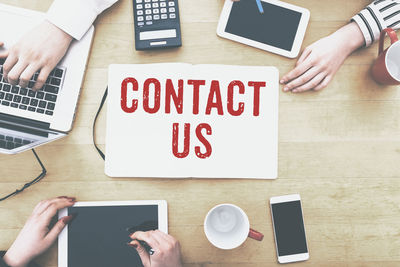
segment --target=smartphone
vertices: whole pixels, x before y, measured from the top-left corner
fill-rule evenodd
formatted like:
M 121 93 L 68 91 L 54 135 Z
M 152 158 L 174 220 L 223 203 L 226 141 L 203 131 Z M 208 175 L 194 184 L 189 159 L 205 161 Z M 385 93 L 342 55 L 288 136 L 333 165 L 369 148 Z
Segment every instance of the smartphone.
M 273 224 L 276 247 L 277 254 L 279 263 L 286 263 L 309 260 L 309 255 L 304 224 L 300 195 L 298 194 L 293 195 L 279 196 L 270 198 L 271 212 Z

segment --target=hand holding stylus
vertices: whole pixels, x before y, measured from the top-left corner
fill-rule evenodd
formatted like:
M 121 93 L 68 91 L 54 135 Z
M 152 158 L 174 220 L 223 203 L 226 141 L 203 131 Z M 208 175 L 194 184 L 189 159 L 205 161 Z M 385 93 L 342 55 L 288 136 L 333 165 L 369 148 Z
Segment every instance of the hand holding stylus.
M 158 230 L 153 231 L 149 231 L 145 232 L 138 231 L 129 236 L 133 239 L 128 245 L 136 249 L 143 263 L 144 267 L 182 267 L 181 258 L 180 245 L 178 241 L 173 237 Z M 150 246 L 154 252 L 154 254 L 150 255 L 145 247 L 143 246 L 139 240 L 146 242 Z
M 35 208 L 31 216 L 28 220 L 15 241 L 5 255 L 3 259 L 9 266 L 16 267 L 25 267 L 35 258 L 47 250 L 56 240 L 58 236 L 67 224 L 73 219 L 72 215 L 61 218 L 51 229 L 50 224 L 52 219 L 60 209 L 73 206 L 75 202 L 75 198 L 61 197 L 40 202 Z

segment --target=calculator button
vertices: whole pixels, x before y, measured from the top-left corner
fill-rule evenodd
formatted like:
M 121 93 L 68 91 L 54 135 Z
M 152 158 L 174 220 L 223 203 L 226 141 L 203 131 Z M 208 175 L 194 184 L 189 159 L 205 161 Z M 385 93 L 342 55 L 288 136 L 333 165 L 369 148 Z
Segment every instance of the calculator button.
M 167 14 L 162 14 L 161 17 L 161 19 L 167 19 L 168 15 L 167 17 Z
M 153 14 L 159 14 L 159 9 L 153 9 Z
M 138 22 L 138 26 L 144 26 L 144 22 Z
M 152 14 L 152 11 L 150 10 L 145 10 L 145 14 L 148 15 Z
M 152 16 L 151 15 L 147 15 L 149 16 L 146 16 L 146 20 L 152 20 Z
M 143 15 L 143 10 L 138 10 L 137 13 L 137 15 Z
M 145 4 L 145 8 L 147 9 L 151 8 L 151 4 Z
M 172 1 L 167 4 L 171 7 L 174 6 L 175 6 L 175 2 Z
M 170 19 L 175 19 L 176 17 L 177 16 L 173 13 L 169 15 Z
M 155 20 L 159 20 L 160 19 L 160 15 L 154 15 L 153 18 Z
M 151 0 L 145 0 L 145 3 L 147 3 L 151 2 Z
M 159 6 L 159 4 L 157 3 L 153 3 L 152 6 L 154 8 L 158 8 Z
M 142 16 L 138 16 L 137 20 L 139 21 L 139 22 L 144 20 L 144 17 Z
M 161 8 L 161 13 L 167 13 L 167 9 L 165 8 Z
M 154 23 L 152 21 L 148 21 L 147 20 L 146 25 L 152 25 Z
M 175 8 L 174 7 L 170 7 L 172 8 L 169 8 L 169 12 L 171 13 L 175 12 Z
M 143 9 L 143 5 L 141 4 L 139 4 L 135 7 L 138 9 Z
M 137 5 L 138 4 L 140 4 L 144 1 L 142 0 L 136 0 Z
M 152 0 L 152 2 L 158 2 L 160 0 Z
M 165 2 L 161 2 L 160 5 L 160 7 L 166 7 L 166 3 Z

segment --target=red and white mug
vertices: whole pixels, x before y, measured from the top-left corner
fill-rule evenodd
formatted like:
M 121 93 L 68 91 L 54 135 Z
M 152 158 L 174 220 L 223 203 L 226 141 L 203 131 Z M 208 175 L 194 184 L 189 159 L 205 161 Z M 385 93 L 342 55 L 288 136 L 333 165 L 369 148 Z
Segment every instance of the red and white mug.
M 248 237 L 259 241 L 263 241 L 263 234 L 255 230 L 250 228 L 249 220 L 245 212 L 238 206 L 231 204 L 220 204 L 211 209 L 206 216 L 204 223 L 204 230 L 207 238 L 215 247 L 227 250 L 239 247 Z
M 374 64 L 372 68 L 372 76 L 375 81 L 381 84 L 386 85 L 400 85 L 400 41 L 399 41 L 395 31 L 391 28 L 387 28 L 382 31 L 380 36 L 379 51 L 378 57 Z M 391 40 L 391 45 L 384 51 L 384 40 L 387 33 Z

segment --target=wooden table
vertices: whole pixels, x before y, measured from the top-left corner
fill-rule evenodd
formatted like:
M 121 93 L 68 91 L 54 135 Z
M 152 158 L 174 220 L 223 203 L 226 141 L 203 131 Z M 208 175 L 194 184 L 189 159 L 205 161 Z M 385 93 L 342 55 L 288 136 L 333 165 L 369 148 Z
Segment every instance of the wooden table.
M 268 199 L 272 196 L 299 192 L 302 198 L 310 255 L 310 260 L 296 265 L 319 266 L 400 266 L 400 94 L 399 87 L 380 87 L 371 80 L 368 71 L 377 53 L 376 45 L 353 54 L 344 64 L 329 87 L 318 93 L 313 92 L 297 95 L 280 93 L 279 154 L 279 177 L 276 181 L 234 180 L 109 179 L 103 172 L 104 163 L 92 146 L 92 122 L 107 82 L 107 66 L 112 63 L 137 63 L 174 62 L 277 66 L 282 74 L 293 68 L 295 61 L 242 45 L 216 36 L 217 21 L 223 4 L 223 0 L 180 0 L 183 41 L 183 47 L 176 50 L 145 52 L 135 52 L 134 47 L 132 5 L 130 0 L 122 0 L 97 19 L 95 37 L 73 130 L 68 137 L 36 149 L 49 171 L 45 179 L 22 194 L 0 203 L 0 249 L 8 249 L 36 203 L 43 199 L 63 195 L 75 196 L 81 201 L 151 199 L 167 199 L 169 206 L 169 231 L 181 241 L 185 266 L 196 267 L 226 266 L 231 267 L 277 265 Z M 213 247 L 207 240 L 203 232 L 203 220 L 208 210 L 215 205 L 224 202 L 236 203 L 247 212 L 252 226 L 265 234 L 264 242 L 248 241 L 237 250 L 223 251 Z M 363 0 L 308 1 L 286 0 L 291 3 L 309 8 L 312 14 L 304 45 L 308 45 L 345 24 L 349 18 L 371 1 Z M 30 151 L 14 156 L 0 156 L 0 196 L 18 188 L 40 170 Z M 0 0 L 0 2 L 42 11 L 46 11 L 52 0 Z M 57 266 L 57 253 L 55 246 L 38 260 L 44 266 Z M 105 125 L 105 111 L 99 118 L 98 141 L 104 145 Z

